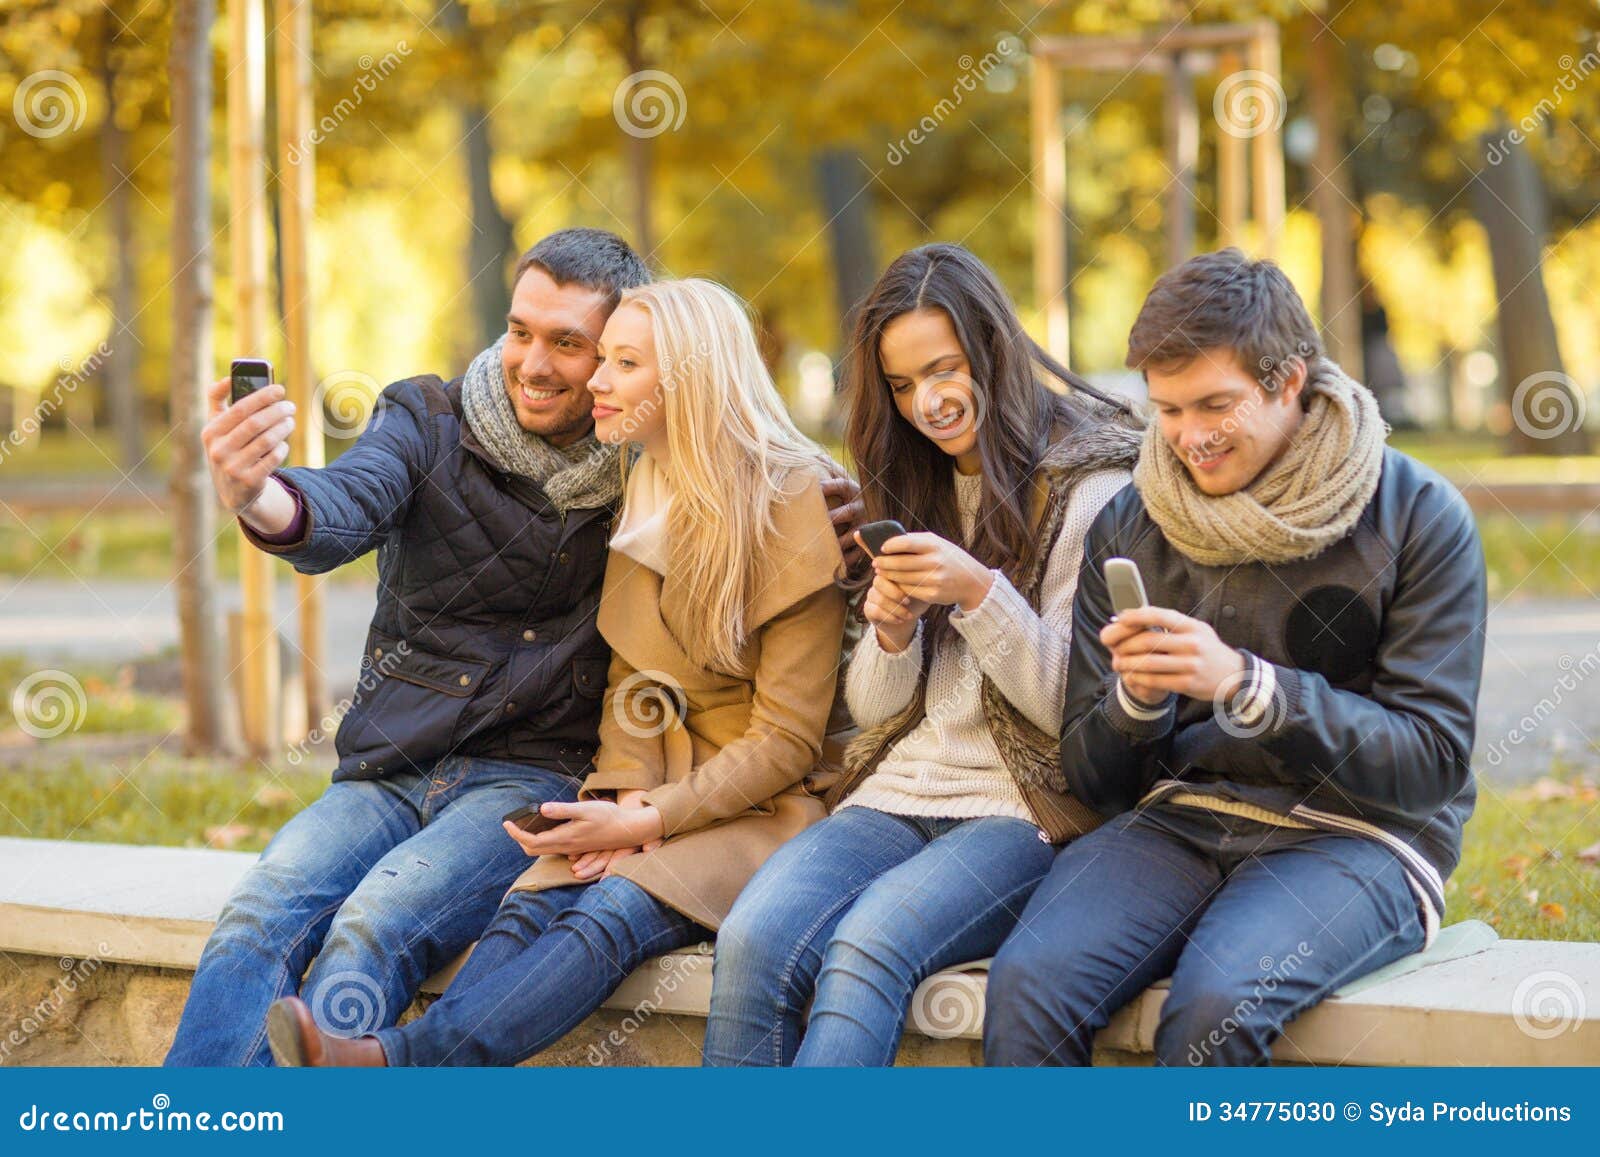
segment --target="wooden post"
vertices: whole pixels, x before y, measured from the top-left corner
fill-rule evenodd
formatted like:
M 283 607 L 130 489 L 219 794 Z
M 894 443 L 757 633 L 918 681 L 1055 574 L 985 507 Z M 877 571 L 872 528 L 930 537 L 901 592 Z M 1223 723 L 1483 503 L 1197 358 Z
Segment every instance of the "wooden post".
M 1193 88 L 1194 80 L 1184 53 L 1176 52 L 1171 57 L 1166 79 L 1164 129 L 1166 161 L 1169 171 L 1166 222 L 1168 268 L 1176 267 L 1193 254 L 1195 242 L 1195 173 L 1198 160 L 1199 133 L 1198 118 Z
M 1248 176 L 1245 140 L 1219 125 L 1216 135 L 1217 163 L 1217 188 L 1219 227 L 1219 246 L 1242 245 L 1246 205 Z M 1243 68 L 1240 56 L 1234 52 L 1220 56 L 1218 70 L 1223 77 L 1231 76 Z
M 1281 132 L 1277 127 L 1261 132 L 1250 139 L 1253 166 L 1252 185 L 1255 218 L 1260 232 L 1260 244 L 1264 257 L 1276 257 L 1281 243 L 1285 211 L 1284 168 Z M 1250 42 L 1249 52 L 1251 67 L 1267 76 L 1281 88 L 1280 50 L 1277 26 L 1268 20 L 1258 24 Z
M 200 432 L 207 418 L 206 388 L 216 377 L 213 337 L 214 307 L 210 170 L 213 55 L 210 36 L 215 20 L 214 0 L 180 0 L 174 5 L 169 70 L 174 143 L 171 253 L 173 308 L 172 344 L 169 355 L 172 438 L 171 492 L 176 592 L 187 728 L 185 754 L 240 753 L 240 730 L 228 703 L 227 652 L 218 611 L 221 589 L 217 573 L 217 501 L 201 445 Z
M 310 232 L 314 218 L 315 176 L 312 131 L 313 96 L 312 79 L 312 0 L 279 0 L 279 23 L 276 42 L 280 184 L 280 250 L 284 282 L 282 297 L 285 344 L 284 380 L 296 410 L 296 425 L 291 437 L 291 463 L 314 468 L 325 466 L 322 400 L 315 391 L 310 337 L 312 306 L 309 266 Z M 296 574 L 299 615 L 299 646 L 307 728 L 315 728 L 328 711 L 328 693 L 324 671 L 325 602 L 321 576 Z
M 1034 285 L 1036 306 L 1045 320 L 1045 349 L 1064 364 L 1068 364 L 1070 341 L 1066 238 L 1066 171 L 1065 140 L 1060 125 L 1059 91 L 1054 63 L 1036 50 L 1032 56 L 1031 106 L 1034 182 Z
M 1342 165 L 1344 151 L 1337 104 L 1339 83 L 1342 73 L 1339 42 L 1318 18 L 1304 21 L 1307 31 L 1306 78 L 1317 139 L 1310 170 L 1313 187 L 1310 199 L 1321 226 L 1321 315 L 1327 354 L 1358 381 L 1364 381 L 1360 299 L 1353 218 L 1353 191 Z
M 229 15 L 230 46 L 227 91 L 230 186 L 230 246 L 236 306 L 233 356 L 264 357 L 267 338 L 268 283 L 263 158 L 265 98 L 265 31 L 262 0 L 231 0 Z M 282 745 L 279 730 L 279 651 L 273 619 L 272 558 L 252 547 L 240 534 L 239 554 L 242 601 L 242 633 L 240 663 L 235 684 L 239 691 L 244 739 L 253 756 L 267 759 Z

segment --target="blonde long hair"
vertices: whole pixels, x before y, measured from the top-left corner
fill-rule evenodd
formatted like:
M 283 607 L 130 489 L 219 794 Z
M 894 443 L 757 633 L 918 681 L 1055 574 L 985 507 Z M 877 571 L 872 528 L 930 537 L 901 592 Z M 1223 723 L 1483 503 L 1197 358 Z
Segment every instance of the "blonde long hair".
M 662 387 L 673 498 L 668 518 L 669 566 L 683 584 L 704 628 L 696 640 L 684 640 L 696 660 L 726 671 L 739 672 L 748 629 L 748 611 L 763 582 L 771 580 L 762 565 L 775 534 L 773 507 L 798 491 L 796 475 L 822 478 L 843 475 L 842 467 L 796 427 L 760 354 L 750 310 L 736 295 L 715 281 L 695 278 L 659 281 L 625 291 L 618 308 L 636 304 L 650 315 Z

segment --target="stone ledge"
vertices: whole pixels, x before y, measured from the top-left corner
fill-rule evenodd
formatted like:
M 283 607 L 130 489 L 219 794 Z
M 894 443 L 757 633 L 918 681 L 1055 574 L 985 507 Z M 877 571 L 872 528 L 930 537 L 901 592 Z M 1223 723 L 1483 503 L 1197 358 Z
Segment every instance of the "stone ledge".
M 1390 965 L 1347 986 L 1290 1025 L 1274 1054 L 1288 1063 L 1392 1065 L 1600 1065 L 1600 944 L 1500 940 L 1489 926 L 1473 921 L 1447 927 L 1430 950 Z M 106 971 L 107 982 L 123 983 L 127 1000 L 148 1005 L 154 988 L 168 989 L 165 1037 L 169 1037 L 187 982 L 227 894 L 256 858 L 246 853 L 0 838 L 0 951 L 41 967 L 50 957 L 133 967 Z M 710 993 L 712 956 L 680 952 L 658 958 L 629 977 L 597 1015 L 550 1055 L 554 1063 L 694 1064 Z M 901 1063 L 968 1064 L 978 1062 L 987 961 L 981 961 L 928 978 L 915 995 Z M 1109 1063 L 1148 1063 L 1167 985 L 1162 981 L 1118 1013 L 1097 1040 L 1097 1051 Z M 34 1006 L 22 994 L 0 989 L 0 1014 L 11 1020 Z M 459 962 L 423 984 L 424 999 L 443 991 Z M 1530 1016 L 1553 1011 L 1566 1022 L 1559 1032 Z

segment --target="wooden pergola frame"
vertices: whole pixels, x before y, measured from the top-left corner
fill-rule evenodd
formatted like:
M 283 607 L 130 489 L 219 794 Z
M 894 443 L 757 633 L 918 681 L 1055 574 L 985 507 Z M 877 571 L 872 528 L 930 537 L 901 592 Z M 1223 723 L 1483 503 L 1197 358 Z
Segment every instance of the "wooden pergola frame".
M 1194 79 L 1208 75 L 1229 76 L 1247 67 L 1281 83 L 1281 57 L 1277 25 L 1269 21 L 1173 28 L 1140 35 L 1043 37 L 1032 44 L 1031 130 L 1035 173 L 1035 296 L 1045 320 L 1047 349 L 1065 362 L 1069 349 L 1066 135 L 1061 124 L 1060 75 L 1066 71 L 1158 74 L 1166 78 L 1164 134 L 1168 165 L 1173 177 L 1167 191 L 1167 254 L 1169 266 L 1190 257 L 1194 246 L 1195 173 L 1199 149 L 1199 119 L 1194 97 Z M 1264 256 L 1276 255 L 1285 214 L 1284 171 L 1281 125 L 1247 138 L 1224 131 L 1218 134 L 1218 216 L 1223 244 L 1243 243 L 1247 178 L 1259 247 Z
M 278 0 L 279 24 L 275 27 L 279 142 L 279 251 L 282 267 L 284 357 L 277 371 L 296 407 L 296 424 L 291 440 L 291 462 L 316 468 L 325 464 L 321 405 L 315 394 L 310 343 L 309 235 L 314 209 L 314 159 L 312 143 L 312 0 Z M 235 345 L 239 356 L 260 356 L 269 344 L 265 112 L 266 108 L 266 35 L 263 0 L 229 0 L 229 41 L 227 95 L 230 193 L 230 249 L 236 307 Z M 282 677 L 275 619 L 272 557 L 254 548 L 240 535 L 242 614 L 236 656 L 243 739 L 253 755 L 269 759 L 285 742 Z M 328 709 L 324 676 L 324 602 L 320 576 L 296 575 L 306 728 L 316 728 Z

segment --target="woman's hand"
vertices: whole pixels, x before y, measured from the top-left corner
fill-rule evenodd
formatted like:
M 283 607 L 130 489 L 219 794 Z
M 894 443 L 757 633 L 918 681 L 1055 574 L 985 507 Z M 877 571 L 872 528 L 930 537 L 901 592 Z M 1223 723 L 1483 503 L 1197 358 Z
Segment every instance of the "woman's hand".
M 591 800 L 570 803 L 548 802 L 542 805 L 541 814 L 549 818 L 567 820 L 556 828 L 532 836 L 509 822 L 503 825 L 508 834 L 531 856 L 554 854 L 577 856 L 583 853 L 629 851 L 656 843 L 663 838 L 663 823 L 659 810 L 649 805 L 627 806 L 604 800 Z
M 917 622 L 929 607 L 929 603 L 910 598 L 899 585 L 878 573 L 867 593 L 862 607 L 864 618 L 876 628 L 880 647 L 887 652 L 896 653 L 904 651 L 914 636 Z
M 935 534 L 923 532 L 905 534 L 889 539 L 872 563 L 876 574 L 892 581 L 907 597 L 928 604 L 957 605 L 966 613 L 975 610 L 988 594 L 993 582 L 993 573 L 960 547 Z
M 576 877 L 586 881 L 611 875 L 616 865 L 629 856 L 643 852 L 653 851 L 662 844 L 661 838 L 645 842 L 640 846 L 585 852 L 572 859 L 571 870 Z M 644 801 L 645 789 L 623 789 L 617 793 L 617 805 L 624 809 L 642 809 L 646 807 Z
M 575 877 L 586 882 L 610 875 L 614 865 L 624 859 L 637 853 L 641 849 L 635 848 L 620 848 L 620 849 L 586 852 L 571 859 L 570 868 Z

